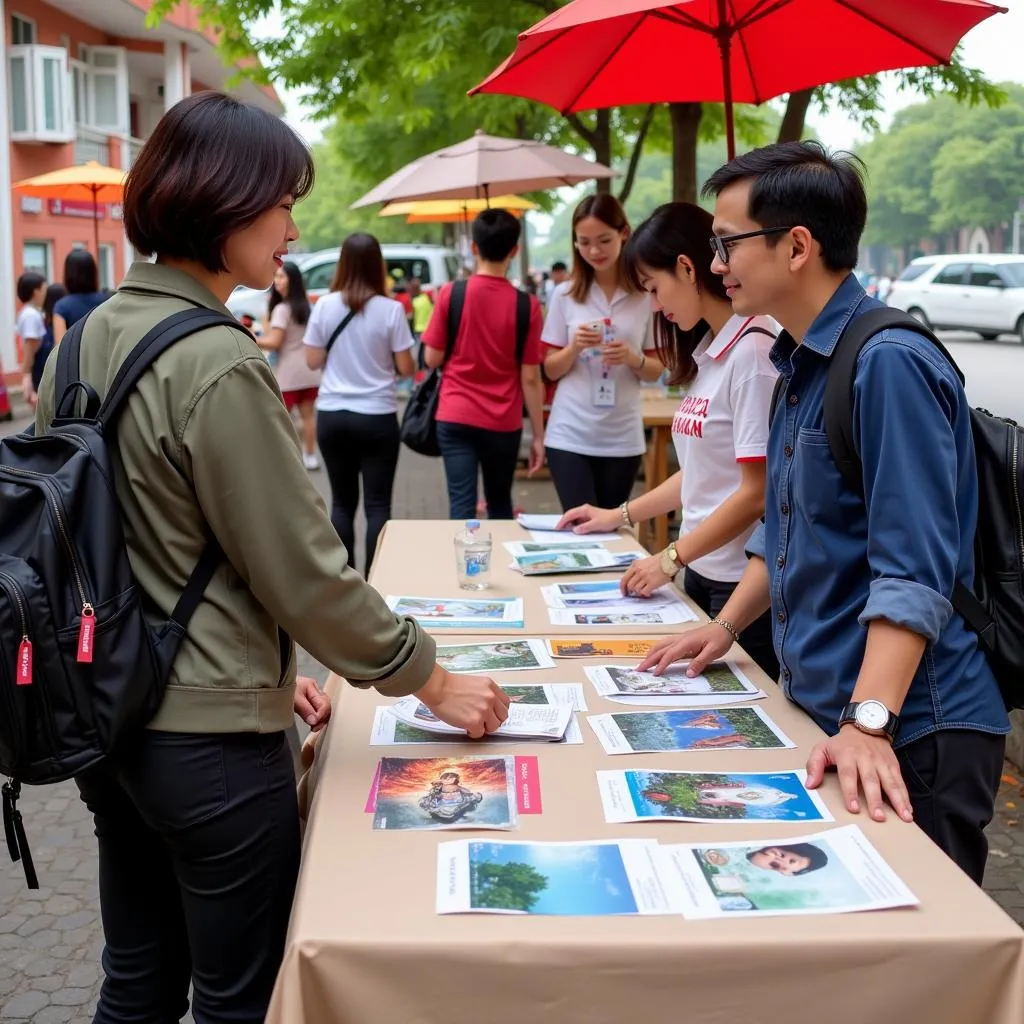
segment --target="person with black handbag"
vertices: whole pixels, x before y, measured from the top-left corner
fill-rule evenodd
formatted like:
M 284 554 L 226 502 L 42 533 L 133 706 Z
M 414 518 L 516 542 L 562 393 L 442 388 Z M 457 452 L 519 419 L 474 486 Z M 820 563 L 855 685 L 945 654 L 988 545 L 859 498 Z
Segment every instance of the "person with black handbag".
M 367 522 L 364 574 L 368 577 L 379 534 L 390 517 L 392 494 L 400 444 L 396 394 L 396 374 L 411 378 L 416 371 L 412 351 L 414 343 L 402 305 L 387 296 L 385 264 L 378 240 L 367 233 L 354 233 L 344 241 L 331 292 L 314 306 L 304 340 L 308 366 L 324 369 L 316 403 L 318 442 L 331 485 L 333 524 L 348 551 L 351 566 L 356 564 L 354 526 L 361 486 Z

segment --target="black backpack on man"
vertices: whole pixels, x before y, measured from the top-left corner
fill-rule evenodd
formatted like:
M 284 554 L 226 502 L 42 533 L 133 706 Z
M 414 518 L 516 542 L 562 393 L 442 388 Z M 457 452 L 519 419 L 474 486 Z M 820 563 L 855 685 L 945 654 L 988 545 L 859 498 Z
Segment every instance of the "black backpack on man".
M 139 379 L 162 352 L 183 338 L 211 326 L 226 325 L 244 332 L 239 322 L 212 310 L 196 308 L 174 314 L 152 328 L 127 357 L 103 401 L 78 375 L 84 318 L 71 328 L 58 347 L 55 380 L 55 417 L 45 436 L 31 430 L 0 440 L 0 774 L 9 777 L 2 790 L 4 832 L 12 860 L 22 860 L 28 887 L 39 887 L 17 805 L 21 785 L 60 782 L 101 761 L 153 717 L 158 710 L 175 656 L 190 619 L 224 554 L 211 536 L 169 620 L 153 629 L 144 614 L 145 598 L 137 585 L 129 562 L 108 448 L 115 442 L 116 420 Z M 79 398 L 86 398 L 84 413 L 75 414 Z
M 972 408 L 970 414 L 977 464 L 979 488 L 979 512 L 974 544 L 975 574 L 972 590 L 957 582 L 950 597 L 954 609 L 978 635 L 1008 709 L 1024 707 L 1024 429 L 1012 420 L 998 417 L 983 409 Z M 838 340 L 830 362 L 824 400 L 824 423 L 831 455 L 848 486 L 863 496 L 864 491 L 862 466 L 853 439 L 853 390 L 857 358 L 866 343 L 883 329 L 900 328 L 921 334 L 934 344 L 954 369 L 963 384 L 965 378 L 948 351 L 930 330 L 910 315 L 889 307 L 878 307 L 851 318 Z M 785 382 L 779 377 L 771 407 L 773 417 Z

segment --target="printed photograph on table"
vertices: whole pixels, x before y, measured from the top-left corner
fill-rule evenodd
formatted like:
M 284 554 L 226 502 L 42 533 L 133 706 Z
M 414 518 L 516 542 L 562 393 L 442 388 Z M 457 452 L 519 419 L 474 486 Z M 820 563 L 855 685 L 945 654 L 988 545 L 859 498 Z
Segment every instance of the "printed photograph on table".
M 509 697 L 511 703 L 541 705 L 569 705 L 576 711 L 588 711 L 582 684 L 574 683 L 532 683 L 530 684 L 499 684 L 500 689 Z
M 702 710 L 682 710 L 625 712 L 591 716 L 587 719 L 608 754 L 615 754 L 666 751 L 692 751 L 730 749 L 772 749 L 791 748 L 795 746 L 759 708 L 715 708 Z
M 523 628 L 523 604 L 520 598 L 491 598 L 483 599 L 398 596 L 387 596 L 385 600 L 389 608 L 398 615 L 408 615 L 428 626 L 436 628 L 469 628 L 504 627 Z
M 562 738 L 574 714 L 574 708 L 569 705 L 530 705 L 514 702 L 509 705 L 507 719 L 489 736 L 498 737 L 514 737 L 524 739 L 557 740 Z M 408 725 L 443 734 L 465 735 L 465 731 L 442 721 L 424 704 L 411 695 L 399 699 L 388 709 L 393 716 Z
M 645 640 L 598 638 L 585 639 L 560 638 L 547 640 L 548 652 L 556 659 L 564 659 L 598 657 L 616 657 L 636 659 L 642 659 L 649 653 L 653 645 L 653 641 Z
M 807 775 L 803 770 L 767 773 L 708 773 L 680 771 L 625 770 L 596 772 L 606 821 L 612 823 L 661 819 L 691 822 L 829 822 L 833 819 L 817 792 L 807 790 L 804 784 Z
M 714 918 L 820 914 L 865 911 L 917 905 L 918 901 L 855 824 L 811 835 L 728 843 L 663 845 L 660 854 L 666 861 L 666 872 L 676 872 L 670 881 L 682 902 L 684 917 Z
M 656 627 L 679 624 L 690 621 L 697 621 L 698 617 L 685 603 L 652 608 L 648 611 L 634 611 L 635 605 L 625 608 L 608 605 L 601 611 L 580 611 L 569 608 L 548 607 L 549 619 L 552 625 L 593 627 L 638 625 Z
M 658 873 L 661 863 L 654 840 L 631 840 L 555 843 L 471 840 L 439 844 L 437 911 L 441 913 L 471 912 L 571 916 L 654 914 L 678 913 L 679 905 L 670 901 Z
M 688 677 L 685 665 L 672 666 L 662 675 L 629 667 L 612 665 L 588 666 L 585 670 L 598 693 L 604 696 L 680 695 L 713 697 L 721 695 L 736 695 L 746 699 L 762 692 L 737 667 L 726 663 L 712 663 L 698 676 Z
M 501 671 L 537 670 L 553 668 L 553 662 L 542 640 L 521 640 L 517 639 L 490 643 L 449 645 L 438 644 L 436 654 L 437 663 L 449 672 L 464 673 L 485 673 Z
M 380 761 L 373 825 L 374 830 L 389 830 L 473 828 L 512 829 L 517 823 L 514 758 L 508 757 L 455 757 L 451 758 L 384 758 Z
M 410 724 L 395 717 L 388 706 L 379 706 L 375 710 L 369 746 L 421 745 L 430 744 L 448 747 L 458 745 L 465 749 L 479 748 L 479 744 L 501 744 L 511 742 L 525 742 L 534 739 L 544 742 L 579 745 L 583 743 L 582 731 L 573 710 L 576 706 L 568 700 L 547 700 L 550 706 L 564 706 L 570 713 L 568 722 L 561 736 L 553 735 L 534 736 L 499 731 L 479 740 L 471 739 L 461 730 L 439 731 L 436 726 L 429 729 Z
M 637 552 L 612 553 L 601 550 L 592 550 L 575 551 L 568 550 L 553 552 L 545 552 L 515 556 L 513 560 L 513 568 L 526 576 L 566 573 L 599 572 L 609 572 L 623 570 L 643 555 Z
M 509 553 L 514 556 L 543 553 L 549 553 L 597 550 L 605 550 L 603 544 L 579 538 L 580 539 L 552 543 L 520 542 L 505 542 L 504 546 Z

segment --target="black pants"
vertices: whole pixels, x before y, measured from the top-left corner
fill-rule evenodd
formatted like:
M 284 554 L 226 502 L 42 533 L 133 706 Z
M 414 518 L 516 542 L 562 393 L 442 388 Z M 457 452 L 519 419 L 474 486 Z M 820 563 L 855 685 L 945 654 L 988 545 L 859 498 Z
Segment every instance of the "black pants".
M 188 1009 L 188 988 L 193 985 L 192 1011 L 196 1024 L 257 1024 L 264 1020 L 282 956 L 299 864 L 300 838 L 293 761 L 284 733 L 207 735 L 146 731 L 138 741 L 115 758 L 76 777 L 82 798 L 93 814 L 99 845 L 99 890 L 105 945 L 102 960 L 105 976 L 93 1024 L 168 1024 L 179 1021 Z
M 614 457 L 589 456 L 548 447 L 545 452 L 560 503 L 565 511 L 583 504 L 590 504 L 600 508 L 615 508 L 628 499 L 635 483 L 642 456 Z
M 521 431 L 495 431 L 458 423 L 437 421 L 437 434 L 445 471 L 451 519 L 469 519 L 477 516 L 478 475 L 482 473 L 484 494 L 489 519 L 513 519 L 512 485 L 518 460 Z
M 354 523 L 359 504 L 361 477 L 364 493 L 364 505 L 367 522 L 364 573 L 368 577 L 379 535 L 391 515 L 391 503 L 400 445 L 399 426 L 396 414 L 364 414 L 347 411 L 319 411 L 317 419 L 318 443 L 330 481 L 332 497 L 332 522 L 349 555 L 350 566 L 356 567 Z
M 979 886 L 982 882 L 989 846 L 984 831 L 991 819 L 1003 764 L 1006 737 L 970 730 L 942 730 L 919 739 L 896 751 L 903 779 L 909 794 L 916 824 Z
M 760 668 L 774 681 L 778 682 L 780 667 L 774 650 L 770 613 L 766 612 L 747 627 L 740 635 L 740 644 Z M 688 568 L 684 572 L 683 585 L 685 591 L 704 612 L 713 618 L 719 614 L 736 588 L 736 583 L 711 580 Z

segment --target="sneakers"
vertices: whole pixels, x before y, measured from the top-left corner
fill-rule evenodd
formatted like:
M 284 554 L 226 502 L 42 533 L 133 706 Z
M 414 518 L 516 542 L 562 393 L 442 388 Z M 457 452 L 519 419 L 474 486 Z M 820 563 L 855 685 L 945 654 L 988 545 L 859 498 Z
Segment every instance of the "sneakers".
M 304 452 L 303 455 L 303 463 L 305 468 L 309 471 L 317 471 L 320 467 L 320 462 L 318 458 L 315 454 Z

